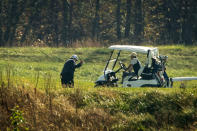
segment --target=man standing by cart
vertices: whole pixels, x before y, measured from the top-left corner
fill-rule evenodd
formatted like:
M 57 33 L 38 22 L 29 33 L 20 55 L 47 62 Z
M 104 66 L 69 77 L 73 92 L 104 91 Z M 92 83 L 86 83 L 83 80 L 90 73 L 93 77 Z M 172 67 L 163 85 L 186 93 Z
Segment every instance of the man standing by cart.
M 81 63 L 76 64 L 76 63 L 78 60 L 78 56 L 76 55 L 72 55 L 65 63 L 60 75 L 62 86 L 63 87 L 67 88 L 66 87 L 74 88 L 74 82 L 73 78 L 74 80 L 74 75 L 75 69 L 81 67 L 83 63 L 82 59 L 80 62 Z

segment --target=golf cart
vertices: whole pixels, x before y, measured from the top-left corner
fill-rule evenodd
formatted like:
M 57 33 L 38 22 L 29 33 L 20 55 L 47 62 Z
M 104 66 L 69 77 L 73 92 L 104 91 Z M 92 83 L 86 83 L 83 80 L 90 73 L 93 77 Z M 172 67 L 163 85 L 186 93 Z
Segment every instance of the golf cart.
M 126 67 L 124 63 L 120 61 L 118 62 L 118 60 L 122 51 L 135 52 L 141 54 L 141 53 L 146 55 L 146 57 L 145 64 L 140 68 L 138 72 L 138 76 L 135 75 L 135 73 L 128 73 L 125 77 L 123 74 L 122 78 L 122 82 L 121 83 L 123 87 L 172 87 L 174 81 L 193 80 L 197 80 L 197 77 L 183 77 L 169 78 L 165 70 L 166 70 L 165 66 L 168 56 L 159 55 L 159 53 L 158 48 L 152 47 L 137 46 L 125 45 L 113 45 L 108 48 L 112 50 L 110 56 L 104 69 L 103 75 L 101 75 L 95 83 L 95 87 L 100 86 L 110 86 L 114 87 L 118 86 L 118 80 L 119 80 L 116 75 L 120 70 L 126 70 Z M 116 70 L 114 70 L 117 63 L 120 63 L 119 64 L 119 68 Z M 116 50 L 117 52 L 115 58 L 111 58 L 113 57 Z

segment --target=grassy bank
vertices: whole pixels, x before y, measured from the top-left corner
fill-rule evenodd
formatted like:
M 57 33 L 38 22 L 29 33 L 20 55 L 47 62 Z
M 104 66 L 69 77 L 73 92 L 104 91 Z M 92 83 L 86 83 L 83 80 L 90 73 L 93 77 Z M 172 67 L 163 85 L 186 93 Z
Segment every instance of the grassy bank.
M 14 119 L 11 118 L 15 112 L 22 112 L 20 118 L 24 118 L 23 122 L 19 123 L 17 127 L 23 130 L 27 128 L 30 130 L 193 130 L 197 129 L 197 93 L 196 89 L 197 85 L 197 81 L 183 82 L 175 83 L 174 88 L 164 89 L 166 88 L 119 88 L 110 88 L 94 88 L 94 82 L 102 73 L 105 63 L 109 56 L 110 50 L 103 48 L 42 48 L 36 48 L 24 47 L 22 48 L 0 48 L 0 124 L 1 130 L 13 129 L 17 126 L 13 124 Z M 159 46 L 160 54 L 169 55 L 167 70 L 169 77 L 188 76 L 197 76 L 197 58 L 197 47 L 171 46 Z M 69 58 L 72 54 L 77 54 L 84 60 L 84 64 L 81 68 L 76 70 L 75 77 L 75 89 L 62 89 L 60 83 L 59 75 L 65 60 Z M 129 53 L 121 54 L 121 60 L 128 65 L 129 63 Z M 144 57 L 139 55 L 141 61 Z M 185 88 L 178 88 L 184 85 Z
M 46 90 L 42 90 L 34 88 L 16 87 L 9 87 L 1 86 L 0 91 L 0 99 L 1 103 L 0 110 L 1 118 L 0 120 L 1 130 L 12 129 L 16 127 L 22 130 L 28 129 L 31 130 L 101 130 L 178 130 L 176 131 L 185 130 L 197 130 L 197 92 L 195 88 L 182 89 L 178 88 L 169 89 L 143 88 L 130 89 L 108 88 L 102 88 L 92 89 L 84 87 L 78 87 L 74 89 L 57 89 L 49 88 Z M 11 118 L 15 112 L 22 112 L 19 118 L 23 118 L 25 120 L 16 126 Z M 15 108 L 17 104 L 18 108 Z

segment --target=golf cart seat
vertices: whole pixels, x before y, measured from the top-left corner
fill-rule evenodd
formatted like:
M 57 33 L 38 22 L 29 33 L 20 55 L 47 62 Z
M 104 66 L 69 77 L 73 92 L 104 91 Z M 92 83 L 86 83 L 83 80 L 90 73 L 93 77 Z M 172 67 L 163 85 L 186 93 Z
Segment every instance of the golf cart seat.
M 153 75 L 154 77 L 152 69 L 147 67 L 148 66 L 145 66 L 143 71 L 140 76 L 141 76 L 141 78 L 145 80 L 149 80 L 154 79 Z
M 138 76 L 142 76 L 140 77 L 145 80 L 149 80 L 154 79 L 154 73 L 158 71 L 159 69 L 159 71 L 162 70 L 162 66 L 160 64 L 156 59 L 157 58 L 151 58 L 150 60 L 149 58 L 145 66 L 143 67 L 142 67 L 141 71 L 138 72 Z
M 154 73 L 142 73 L 141 76 L 141 78 L 145 80 L 149 80 L 154 79 L 153 74 Z

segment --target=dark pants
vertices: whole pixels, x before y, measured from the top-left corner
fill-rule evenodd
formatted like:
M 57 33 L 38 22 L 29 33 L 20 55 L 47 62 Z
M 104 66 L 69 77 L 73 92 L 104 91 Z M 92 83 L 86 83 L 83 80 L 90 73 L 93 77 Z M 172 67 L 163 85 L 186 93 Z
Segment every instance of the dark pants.
M 164 70 L 164 74 L 163 75 L 165 79 L 167 82 L 167 86 L 169 86 L 169 78 L 166 72 Z
M 73 88 L 74 86 L 74 82 L 73 77 L 63 77 L 62 76 L 61 81 L 63 87 L 68 87 Z

